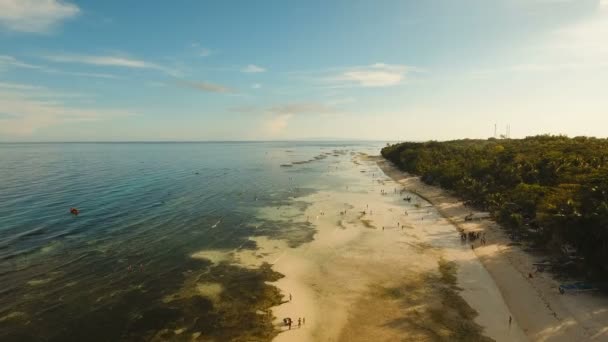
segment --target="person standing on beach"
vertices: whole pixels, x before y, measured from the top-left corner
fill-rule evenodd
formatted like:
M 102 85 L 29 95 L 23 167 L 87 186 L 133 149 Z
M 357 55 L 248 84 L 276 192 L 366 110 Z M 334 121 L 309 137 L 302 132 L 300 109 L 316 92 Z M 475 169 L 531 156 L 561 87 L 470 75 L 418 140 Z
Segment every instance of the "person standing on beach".
M 291 303 L 292 297 L 291 292 L 289 295 L 289 300 Z
M 512 316 L 509 316 L 509 322 L 508 320 L 509 324 L 509 328 L 511 326 L 512 322 Z
M 298 318 L 298 328 L 302 327 L 301 326 L 301 318 Z

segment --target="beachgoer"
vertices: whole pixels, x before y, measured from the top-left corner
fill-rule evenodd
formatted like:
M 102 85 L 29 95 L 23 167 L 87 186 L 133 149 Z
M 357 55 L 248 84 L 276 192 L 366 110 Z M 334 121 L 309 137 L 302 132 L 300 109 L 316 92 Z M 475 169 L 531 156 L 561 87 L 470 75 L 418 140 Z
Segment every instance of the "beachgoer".
M 384 226 L 382 226 L 382 230 L 384 231 Z
M 301 326 L 301 318 L 298 318 L 298 328 L 302 327 Z
M 509 326 L 511 326 L 512 320 L 512 318 L 513 317 L 509 316 L 509 320 L 508 323 L 509 321 Z
M 305 324 L 305 317 L 303 317 L 302 320 L 302 324 Z

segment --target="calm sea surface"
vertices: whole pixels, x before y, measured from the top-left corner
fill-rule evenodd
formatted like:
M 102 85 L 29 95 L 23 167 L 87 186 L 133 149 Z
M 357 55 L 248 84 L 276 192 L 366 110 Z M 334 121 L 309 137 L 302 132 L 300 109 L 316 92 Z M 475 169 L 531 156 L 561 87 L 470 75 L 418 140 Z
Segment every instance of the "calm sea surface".
M 193 333 L 221 340 L 265 340 L 271 329 L 269 318 L 260 314 L 278 301 L 276 291 L 265 282 L 279 276 L 269 269 L 251 270 L 232 265 L 218 265 L 189 257 L 198 250 L 256 248 L 249 238 L 258 234 L 284 238 L 294 245 L 309 241 L 315 229 L 307 225 L 286 226 L 284 222 L 262 221 L 255 214 L 260 207 L 281 205 L 287 201 L 323 188 L 342 186 L 340 180 L 321 176 L 336 160 L 348 160 L 354 152 L 379 153 L 380 143 L 274 143 L 128 143 L 0 144 L 0 340 L 105 341 L 128 340 L 190 340 Z M 166 297 L 180 290 L 191 280 L 220 282 L 224 288 L 221 306 L 198 295 L 168 301 Z M 78 217 L 68 213 L 71 206 L 80 209 Z

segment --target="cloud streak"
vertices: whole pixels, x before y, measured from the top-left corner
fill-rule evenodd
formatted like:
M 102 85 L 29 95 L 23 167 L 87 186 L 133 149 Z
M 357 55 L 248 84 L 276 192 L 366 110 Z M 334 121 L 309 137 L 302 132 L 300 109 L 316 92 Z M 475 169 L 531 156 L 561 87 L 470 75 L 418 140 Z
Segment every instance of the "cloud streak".
M 57 54 L 53 55 L 47 55 L 43 57 L 50 61 L 58 63 L 67 63 L 84 64 L 98 66 L 113 67 L 137 69 L 146 69 L 155 70 L 174 76 L 178 76 L 179 72 L 175 70 L 150 62 L 142 60 L 123 56 L 103 55 L 88 55 L 66 54 Z
M 77 72 L 56 69 L 52 68 L 42 65 L 31 64 L 20 60 L 12 56 L 0 55 L 0 71 L 9 68 L 18 68 L 34 70 L 46 73 L 53 74 L 57 74 L 73 76 L 88 77 L 111 79 L 117 79 L 121 77 L 115 75 L 103 73 Z
M 406 76 L 410 68 L 404 65 L 392 65 L 381 63 L 377 63 L 369 66 L 364 66 L 356 67 L 345 70 L 339 74 L 328 77 L 326 81 L 336 87 L 386 87 L 400 85 L 406 78 Z
M 400 64 L 375 63 L 370 65 L 345 67 L 337 67 L 313 70 L 300 70 L 287 72 L 286 74 L 300 80 L 323 85 L 326 88 L 368 88 L 397 86 L 404 83 L 412 74 L 424 72 L 426 71 L 418 67 Z
M 190 88 L 206 92 L 215 93 L 236 93 L 233 89 L 217 84 L 205 82 L 194 82 L 181 80 L 176 83 L 181 86 Z
M 268 71 L 264 68 L 253 64 L 250 64 L 248 65 L 242 69 L 240 70 L 244 73 L 262 73 Z
M 0 0 L 0 27 L 13 31 L 31 33 L 47 33 L 66 20 L 75 17 L 81 12 L 77 5 L 63 1 L 53 0 Z

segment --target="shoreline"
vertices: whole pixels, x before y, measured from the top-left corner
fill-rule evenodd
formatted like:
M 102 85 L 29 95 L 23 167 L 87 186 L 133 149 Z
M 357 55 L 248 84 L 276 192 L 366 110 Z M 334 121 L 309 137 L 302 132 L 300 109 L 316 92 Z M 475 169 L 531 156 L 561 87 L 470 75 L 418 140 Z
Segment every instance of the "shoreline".
M 481 231 L 486 234 L 488 242 L 483 247 L 476 242 L 474 252 L 498 287 L 501 295 L 513 315 L 513 320 L 517 322 L 530 340 L 539 341 L 569 341 L 602 340 L 608 339 L 608 299 L 599 294 L 585 293 L 562 295 L 557 291 L 559 284 L 550 274 L 537 272 L 532 263 L 541 261 L 539 257 L 528 254 L 520 248 L 509 245 L 511 241 L 497 223 L 487 219 L 465 222 L 464 218 L 468 213 L 481 213 L 465 206 L 462 202 L 441 188 L 424 184 L 418 177 L 404 173 L 382 157 L 375 157 L 378 165 L 386 175 L 403 186 L 408 191 L 419 194 L 432 204 L 440 214 L 462 231 Z M 484 314 L 480 311 L 480 318 Z
M 446 339 L 457 341 L 526 341 L 525 335 L 514 321 L 510 327 L 507 322 L 510 313 L 491 277 L 469 248 L 462 245 L 454 225 L 436 212 L 425 200 L 416 196 L 415 203 L 404 204 L 397 191 L 398 183 L 387 178 L 378 167 L 376 160 L 358 154 L 340 176 L 352 177 L 353 183 L 343 190 L 324 190 L 297 199 L 310 203 L 299 219 L 309 218 L 316 228 L 314 240 L 294 248 L 279 248 L 274 240 L 257 241 L 259 248 L 251 260 L 270 263 L 274 270 L 285 276 L 272 284 L 279 288 L 285 299 L 282 304 L 272 308 L 275 326 L 280 332 L 273 341 L 367 341 L 371 339 L 391 341 L 406 338 L 413 340 Z M 281 324 L 284 317 L 290 317 L 295 323 L 291 330 Z M 306 323 L 299 329 L 297 323 L 300 317 L 306 317 Z M 466 278 L 475 279 L 471 282 L 462 281 Z

